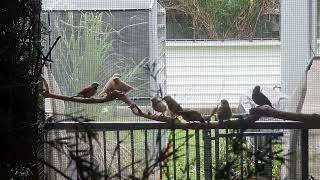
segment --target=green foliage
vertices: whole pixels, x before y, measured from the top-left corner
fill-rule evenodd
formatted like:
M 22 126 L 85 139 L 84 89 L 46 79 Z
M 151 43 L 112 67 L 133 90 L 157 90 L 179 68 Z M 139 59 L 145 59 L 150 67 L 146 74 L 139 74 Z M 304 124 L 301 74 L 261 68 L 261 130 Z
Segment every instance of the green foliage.
M 272 162 L 272 178 L 280 177 L 280 169 L 285 159 L 282 154 L 282 147 L 278 139 L 274 138 L 271 144 L 269 142 L 260 147 L 258 151 L 254 151 L 253 147 L 246 138 L 239 137 L 219 138 L 219 152 L 215 151 L 215 144 L 212 140 L 212 154 L 213 168 L 212 170 L 214 179 L 236 179 L 241 177 L 241 165 L 243 165 L 243 176 L 245 180 L 258 174 L 263 175 L 266 166 Z M 185 130 L 175 130 L 176 150 L 176 172 L 179 179 L 187 179 L 187 167 L 189 170 L 189 177 L 192 179 L 196 177 L 196 149 L 195 130 L 189 130 L 188 138 L 186 135 Z M 164 175 L 165 179 L 173 179 L 174 168 L 173 155 L 167 160 L 169 160 L 164 167 Z M 203 138 L 199 138 L 200 160 L 200 176 L 202 180 L 204 177 L 204 142 Z M 220 161 L 218 168 L 216 167 L 215 156 L 218 153 Z M 171 131 L 169 137 L 169 143 L 173 143 L 172 135 L 173 131 Z M 189 156 L 186 155 L 187 149 L 186 142 L 188 139 Z M 219 134 L 225 134 L 227 130 L 219 130 Z M 203 137 L 202 131 L 200 131 L 199 137 Z M 189 165 L 187 165 L 187 158 L 189 158 Z M 238 132 L 235 130 L 228 130 L 234 132 Z M 214 134 L 214 130 L 212 130 L 212 134 Z M 258 166 L 254 166 L 256 162 Z M 271 145 L 273 149 L 270 149 Z
M 87 12 L 82 12 L 78 14 L 74 12 L 69 12 L 65 15 L 67 16 L 66 21 L 61 20 L 57 15 L 55 20 L 53 20 L 56 33 L 62 35 L 62 41 L 57 47 L 54 56 L 57 76 L 56 77 L 62 86 L 63 92 L 70 95 L 74 94 L 85 86 L 97 81 L 100 74 L 105 74 L 108 70 L 103 67 L 105 59 L 112 44 L 110 38 L 111 28 L 107 25 L 105 25 L 102 18 L 109 15 L 104 12 L 97 13 Z
M 103 17 L 110 15 L 105 12 L 100 12 L 96 13 L 90 12 L 63 12 L 53 15 L 53 33 L 62 36 L 61 41 L 57 46 L 53 54 L 54 64 L 53 68 L 55 77 L 63 94 L 70 95 L 74 95 L 83 88 L 95 82 L 99 82 L 103 87 L 103 83 L 98 79 L 101 74 L 106 74 L 107 70 L 104 66 L 108 52 L 112 45 L 110 36 L 111 32 L 111 27 L 103 22 Z M 102 105 L 91 105 L 91 106 L 80 104 L 66 103 L 67 106 L 66 113 L 72 113 L 78 111 L 84 111 L 86 115 L 90 117 L 94 116 L 98 116 L 101 111 Z
M 137 62 L 131 58 L 128 58 L 116 53 L 112 52 L 117 36 L 115 36 L 117 33 L 106 20 L 113 15 L 107 12 L 86 12 L 72 11 L 70 12 L 55 12 L 51 14 L 53 30 L 51 36 L 62 35 L 61 41 L 58 44 L 53 53 L 52 58 L 54 60 L 53 69 L 54 76 L 62 92 L 61 93 L 69 96 L 74 95 L 83 88 L 89 85 L 93 82 L 98 82 L 100 85 L 98 91 L 102 89 L 104 85 L 112 75 L 114 73 L 121 73 L 123 81 L 132 82 L 135 77 L 143 71 L 143 65 L 147 62 L 146 59 Z M 104 106 L 100 104 L 90 105 L 65 102 L 66 106 L 66 113 L 80 112 L 91 118 L 97 119 L 105 119 L 106 116 L 110 117 L 115 110 L 115 106 L 120 104 L 116 102 L 108 103 L 108 111 L 103 111 Z
M 187 18 L 191 17 L 194 30 L 199 37 L 197 38 L 223 39 L 238 38 L 245 38 L 264 37 L 264 34 L 271 33 L 273 27 L 273 23 L 268 14 L 270 10 L 275 11 L 275 9 L 279 9 L 280 3 L 278 0 L 272 0 L 268 1 L 264 0 L 172 0 L 161 0 L 160 2 L 166 7 L 169 14 L 173 9 L 173 13 L 182 14 Z

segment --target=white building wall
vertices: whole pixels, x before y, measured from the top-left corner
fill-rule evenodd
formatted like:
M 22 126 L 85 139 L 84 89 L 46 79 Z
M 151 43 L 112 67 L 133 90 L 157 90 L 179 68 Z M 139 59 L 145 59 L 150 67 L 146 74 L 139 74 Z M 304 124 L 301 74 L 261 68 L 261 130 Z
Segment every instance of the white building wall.
M 206 107 L 211 108 L 217 104 L 221 99 L 226 98 L 234 107 L 238 104 L 240 95 L 249 91 L 256 85 L 260 85 L 263 87 L 273 87 L 280 84 L 280 41 L 276 40 L 265 40 L 243 41 L 166 41 L 167 71 L 167 94 L 172 95 L 183 107 L 198 108 Z

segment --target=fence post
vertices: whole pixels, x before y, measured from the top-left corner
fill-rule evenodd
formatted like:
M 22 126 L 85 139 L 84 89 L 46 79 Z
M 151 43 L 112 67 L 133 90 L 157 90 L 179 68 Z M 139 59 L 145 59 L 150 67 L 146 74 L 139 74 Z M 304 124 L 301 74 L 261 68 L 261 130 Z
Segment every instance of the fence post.
M 204 163 L 205 179 L 207 180 L 211 180 L 212 178 L 212 153 L 211 148 L 212 150 L 211 139 L 211 130 L 209 129 L 204 129 L 203 132 L 204 150 Z
M 308 180 L 309 170 L 309 155 L 308 142 L 309 144 L 308 131 L 309 133 L 308 129 L 301 129 L 300 145 L 301 157 L 301 174 L 302 180 Z

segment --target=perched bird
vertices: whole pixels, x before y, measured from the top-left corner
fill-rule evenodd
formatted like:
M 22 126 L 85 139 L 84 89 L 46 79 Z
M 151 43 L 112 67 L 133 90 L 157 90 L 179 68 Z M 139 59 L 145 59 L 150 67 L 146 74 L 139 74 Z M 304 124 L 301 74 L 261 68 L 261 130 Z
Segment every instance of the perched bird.
M 100 83 L 95 82 L 93 83 L 80 91 L 80 92 L 77 93 L 77 95 L 71 97 L 78 97 L 89 98 L 96 94 L 99 84 Z
M 170 96 L 166 96 L 164 97 L 163 98 L 163 99 L 166 103 L 172 115 L 172 116 L 176 116 L 180 114 L 177 113 L 183 111 L 183 108 Z
M 157 99 L 157 97 L 153 97 L 152 99 L 151 97 L 152 108 L 156 111 L 161 113 L 164 114 L 164 113 L 167 109 L 167 108 L 166 104 L 162 101 Z
M 121 75 L 118 74 L 114 74 L 108 81 L 99 95 L 101 97 L 102 97 L 106 94 L 110 94 L 112 92 L 116 90 L 121 92 L 125 94 L 132 90 L 136 89 L 135 88 L 127 84 L 120 79 Z
M 264 105 L 268 105 L 273 108 L 273 107 L 270 101 L 260 90 L 260 86 L 255 86 L 253 90 L 252 96 L 252 100 L 258 105 L 260 106 Z
M 205 122 L 205 121 L 201 114 L 198 112 L 194 110 L 185 110 L 183 111 L 179 111 L 178 114 L 182 116 L 183 119 L 189 122 L 193 122 L 191 121 L 195 122 L 193 121 Z
M 219 123 L 223 122 L 223 120 L 229 120 L 232 116 L 232 114 L 231 109 L 227 100 L 223 99 L 222 99 L 220 103 L 220 105 L 217 110 L 217 118 Z

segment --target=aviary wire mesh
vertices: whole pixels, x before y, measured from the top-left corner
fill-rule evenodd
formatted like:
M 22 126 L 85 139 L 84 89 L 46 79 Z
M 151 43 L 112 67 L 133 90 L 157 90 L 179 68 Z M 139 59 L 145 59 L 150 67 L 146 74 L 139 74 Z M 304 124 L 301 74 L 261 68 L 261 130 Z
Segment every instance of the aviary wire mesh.
M 44 46 L 48 46 L 60 35 L 61 39 L 53 51 L 51 57 L 54 63 L 50 64 L 50 70 L 62 94 L 69 96 L 75 95 L 83 88 L 94 82 L 99 82 L 98 94 L 112 75 L 116 73 L 120 74 L 122 80 L 138 89 L 130 92 L 129 96 L 134 98 L 139 106 L 144 109 L 148 109 L 150 96 L 155 96 L 161 85 L 164 92 L 164 86 L 165 71 L 164 67 L 165 53 L 165 14 L 160 5 L 154 7 L 157 18 L 154 17 L 150 5 L 141 5 L 140 9 L 131 9 L 130 2 L 126 5 L 108 5 L 102 2 L 92 2 L 91 6 L 87 8 L 85 1 L 75 6 L 73 2 L 67 2 L 65 7 L 60 7 L 58 2 L 52 1 L 45 1 L 44 10 L 42 18 L 49 31 Z M 119 102 L 113 102 L 105 104 L 94 104 L 87 105 L 76 103 L 65 102 L 65 113 L 85 116 L 98 121 L 131 121 L 146 120 L 132 115 L 131 110 Z M 157 73 L 154 79 L 150 75 Z M 90 10 L 90 7 L 97 9 Z
M 62 36 L 50 57 L 54 62 L 44 67 L 44 77 L 48 81 L 51 93 L 72 96 L 93 82 L 98 82 L 100 85 L 98 93 L 113 74 L 117 73 L 121 75 L 121 79 L 137 89 L 128 94 L 143 111 L 150 111 L 150 96 L 160 96 L 159 88 L 165 93 L 165 35 L 165 11 L 159 4 L 146 0 L 140 2 L 122 1 L 113 1 L 109 3 L 102 1 L 89 2 L 85 1 L 54 1 L 48 0 L 43 2 L 43 12 L 41 17 L 44 25 L 43 46 L 47 50 L 58 36 Z M 117 148 L 117 141 L 123 140 L 120 146 L 122 168 L 131 163 L 130 157 L 135 157 L 137 162 L 146 152 L 151 159 L 157 150 L 154 144 L 156 131 L 147 131 L 148 139 L 145 152 L 137 147 L 142 146 L 139 142 L 144 143 L 143 134 L 135 131 L 135 154 L 130 154 L 131 146 L 129 138 L 130 133 L 126 131 L 109 132 L 103 137 L 102 133 L 97 133 L 100 145 L 94 144 L 94 163 L 99 165 L 99 170 L 109 169 L 106 173 L 113 174 L 118 170 L 116 166 L 119 155 L 112 157 L 114 152 Z M 57 100 L 48 98 L 45 104 L 46 111 L 53 116 L 55 121 L 67 119 L 67 117 L 56 115 L 61 114 L 85 117 L 97 121 L 130 121 L 134 122 L 147 120 L 132 114 L 131 110 L 123 103 L 119 101 L 100 104 L 84 104 Z M 46 151 L 48 161 L 57 168 L 71 177 L 76 177 L 77 173 L 74 169 L 75 161 L 70 161 L 69 157 L 53 148 L 48 147 Z M 76 137 L 74 132 L 63 130 L 52 130 L 47 133 L 46 141 L 63 138 Z M 48 167 L 47 177 L 51 179 L 59 179 L 63 177 Z M 79 140 L 79 150 L 88 148 L 85 143 Z M 137 170 L 136 174 L 141 174 L 143 165 L 135 164 Z M 109 162 L 113 161 L 108 167 L 103 164 Z M 107 143 L 107 149 L 100 146 Z M 66 152 L 74 149 L 63 148 Z M 69 143 L 77 143 L 72 138 Z M 125 169 L 122 174 L 130 174 Z M 119 138 L 115 139 L 118 133 Z M 106 151 L 103 157 L 103 150 Z
M 223 1 L 207 0 L 160 0 L 156 8 L 143 3 L 143 1 L 125 1 L 110 1 L 108 5 L 101 1 L 95 5 L 81 0 L 77 3 L 48 0 L 44 2 L 50 4 L 44 11 L 42 17 L 49 31 L 45 39 L 45 48 L 58 36 L 62 36 L 51 57 L 54 62 L 47 69 L 52 75 L 49 81 L 55 86 L 53 92 L 70 96 L 75 94 L 78 90 L 94 81 L 98 81 L 102 87 L 114 73 L 120 73 L 125 81 L 139 89 L 131 92 L 129 96 L 136 99 L 138 106 L 151 111 L 149 97 L 157 95 L 160 85 L 165 95 L 169 94 L 177 100 L 183 107 L 197 110 L 203 114 L 209 114 L 219 103 L 221 99 L 228 99 L 234 113 L 247 112 L 252 106 L 250 98 L 254 85 L 260 85 L 264 93 L 269 97 L 275 108 L 283 110 L 296 111 L 298 92 L 302 84 L 290 89 L 298 88 L 291 94 L 285 94 L 281 88 L 285 81 L 290 81 L 295 78 L 284 79 L 282 74 L 285 64 L 281 63 L 283 57 L 280 33 L 280 17 L 281 11 L 280 0 L 242 0 Z M 135 116 L 127 106 L 119 102 L 86 105 L 70 102 L 65 102 L 59 105 L 57 101 L 47 102 L 47 109 L 54 113 L 61 113 L 81 115 L 100 121 L 145 121 L 145 119 Z M 283 178 L 290 175 L 290 179 L 299 178 L 300 156 L 298 130 L 290 131 L 285 130 L 283 140 L 284 153 L 293 152 L 287 164 L 274 166 L 272 178 Z M 309 113 L 319 113 L 320 62 L 316 59 L 307 77 L 307 91 L 302 112 Z M 320 178 L 319 170 L 319 130 L 311 130 L 309 134 L 310 173 L 315 179 Z M 157 70 L 161 70 L 156 79 L 149 76 Z M 64 110 L 58 111 L 53 108 L 52 102 Z M 317 54 L 319 44 L 312 50 Z M 124 149 L 130 149 L 129 141 Z M 117 4 L 124 9 L 116 9 Z M 319 32 L 311 32 L 318 37 Z M 302 80 L 304 76 L 294 77 Z M 284 17 L 281 21 L 290 21 Z M 102 9 L 108 6 L 113 8 Z

